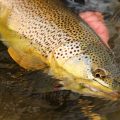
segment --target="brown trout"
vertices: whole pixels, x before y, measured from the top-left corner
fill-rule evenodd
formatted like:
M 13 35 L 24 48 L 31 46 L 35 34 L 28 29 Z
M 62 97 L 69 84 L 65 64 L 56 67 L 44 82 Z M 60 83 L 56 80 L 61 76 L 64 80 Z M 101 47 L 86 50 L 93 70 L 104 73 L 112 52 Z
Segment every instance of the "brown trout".
M 53 76 L 61 80 L 60 83 L 64 85 L 64 89 L 72 90 L 72 91 L 87 95 L 93 95 L 103 97 L 116 96 L 120 96 L 116 93 L 118 93 L 120 89 L 120 71 L 115 60 L 113 52 L 107 47 L 104 44 L 95 32 L 81 19 L 67 8 L 64 5 L 61 0 L 4 0 L 0 0 L 0 34 L 2 38 L 3 43 L 8 47 L 8 51 L 10 55 L 19 65 L 28 70 L 47 69 L 48 74 Z

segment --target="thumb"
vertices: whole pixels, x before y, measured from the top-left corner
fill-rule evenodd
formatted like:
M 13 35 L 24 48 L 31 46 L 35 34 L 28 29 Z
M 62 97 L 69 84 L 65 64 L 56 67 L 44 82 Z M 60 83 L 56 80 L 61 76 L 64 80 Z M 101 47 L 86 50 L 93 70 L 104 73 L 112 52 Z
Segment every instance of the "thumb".
M 109 32 L 106 25 L 105 24 L 103 16 L 100 12 L 94 12 L 90 11 L 90 13 L 88 10 L 87 12 L 83 12 L 78 15 L 91 27 L 102 40 L 108 47 L 109 45 L 108 44 L 109 36 Z

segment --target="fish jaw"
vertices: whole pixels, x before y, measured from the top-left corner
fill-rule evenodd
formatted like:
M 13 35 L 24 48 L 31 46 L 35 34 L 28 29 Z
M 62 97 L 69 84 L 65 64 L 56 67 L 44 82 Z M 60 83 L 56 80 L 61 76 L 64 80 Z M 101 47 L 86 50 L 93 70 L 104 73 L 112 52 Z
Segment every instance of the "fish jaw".
M 101 98 L 111 100 L 118 100 L 120 97 L 120 96 L 119 92 L 116 91 L 111 88 L 109 88 L 100 84 L 99 83 L 95 81 L 82 79 L 78 78 L 79 79 L 74 79 L 71 83 L 68 81 L 63 81 L 60 83 L 64 85 L 64 89 L 68 89 L 74 92 L 76 92 L 80 94 L 82 94 L 86 96 L 98 97 Z

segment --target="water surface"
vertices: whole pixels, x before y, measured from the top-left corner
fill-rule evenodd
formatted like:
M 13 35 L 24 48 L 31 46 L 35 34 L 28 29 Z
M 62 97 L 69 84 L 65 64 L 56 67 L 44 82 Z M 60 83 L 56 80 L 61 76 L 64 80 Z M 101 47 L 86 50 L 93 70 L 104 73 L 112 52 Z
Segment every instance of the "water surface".
M 66 90 L 52 92 L 53 88 L 57 85 L 57 81 L 41 71 L 27 71 L 18 66 L 8 55 L 6 47 L 1 43 L 0 44 L 0 120 L 65 120 L 69 119 L 70 120 L 90 120 L 88 119 L 98 120 L 101 118 L 103 118 L 107 120 L 120 120 L 120 100 L 116 101 L 112 101 L 94 97 L 79 95 L 81 94 L 74 93 L 70 91 L 64 91 Z M 110 23 L 108 27 L 109 27 L 111 34 L 112 32 L 111 36 L 110 45 L 111 47 L 115 53 L 117 62 L 120 64 L 120 35 L 119 37 L 120 31 L 120 27 L 118 23 L 114 28 L 110 26 Z M 44 92 L 47 88 L 48 92 L 46 93 Z

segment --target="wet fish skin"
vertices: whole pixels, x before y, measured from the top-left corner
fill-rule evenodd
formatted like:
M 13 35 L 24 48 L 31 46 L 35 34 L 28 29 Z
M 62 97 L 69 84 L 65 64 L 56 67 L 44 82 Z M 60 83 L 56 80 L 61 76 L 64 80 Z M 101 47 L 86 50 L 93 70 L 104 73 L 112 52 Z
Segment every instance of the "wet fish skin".
M 8 51 L 12 58 L 21 66 L 25 68 L 34 70 L 39 69 L 47 69 L 48 74 L 52 75 L 57 78 L 62 80 L 61 84 L 64 84 L 64 88 L 69 89 L 73 91 L 85 94 L 90 94 L 100 96 L 105 96 L 105 94 L 110 94 L 117 90 L 120 91 L 120 85 L 119 83 L 120 79 L 120 75 L 119 71 L 120 71 L 114 58 L 114 55 L 110 49 L 106 46 L 104 44 L 101 40 L 91 28 L 81 19 L 64 6 L 62 2 L 58 0 L 32 0 L 34 1 L 26 0 L 0 0 L 0 33 L 3 39 L 2 40 L 4 44 L 8 46 Z

